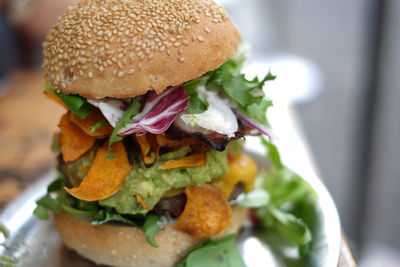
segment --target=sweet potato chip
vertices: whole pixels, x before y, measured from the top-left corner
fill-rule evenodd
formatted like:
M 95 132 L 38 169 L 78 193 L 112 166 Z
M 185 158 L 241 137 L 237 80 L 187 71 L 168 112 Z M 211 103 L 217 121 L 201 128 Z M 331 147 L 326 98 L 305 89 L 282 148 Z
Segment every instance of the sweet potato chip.
M 158 168 L 161 170 L 165 170 L 182 167 L 194 167 L 201 166 L 205 165 L 206 161 L 206 154 L 204 153 L 197 153 L 199 154 L 195 154 L 176 160 L 171 160 L 167 161 L 162 165 Z
M 147 155 L 150 151 L 150 144 L 147 139 L 146 135 L 135 135 L 135 138 L 140 147 L 141 151 L 143 156 Z
M 98 137 L 102 137 L 108 135 L 109 135 L 113 132 L 113 128 L 106 120 L 99 109 L 94 109 L 89 116 L 84 119 L 82 119 L 77 116 L 73 113 L 71 111 L 70 116 L 70 118 L 71 122 L 78 126 L 88 135 Z M 97 129 L 98 130 L 93 131 L 92 128 L 93 127 L 99 123 L 103 122 L 101 121 L 104 121 L 104 125 Z
M 95 142 L 95 138 L 87 135 L 78 127 L 71 123 L 69 119 L 69 113 L 65 113 L 62 117 L 59 124 L 60 130 L 61 128 L 60 141 L 61 151 L 64 161 L 69 162 L 74 161 L 85 153 L 92 147 Z
M 150 134 L 147 134 L 143 135 L 135 135 L 136 142 L 139 144 L 145 164 L 150 164 L 154 162 L 157 158 L 159 154 L 159 151 L 160 147 L 156 139 L 156 135 Z
M 227 200 L 221 191 L 213 185 L 207 184 L 203 184 L 202 186 L 194 187 L 189 187 L 185 189 L 187 200 L 184 210 L 178 219 L 174 227 L 176 229 L 197 237 L 202 237 L 215 235 L 223 231 L 229 225 L 232 214 L 231 208 Z
M 121 141 L 119 142 L 115 142 L 112 146 L 111 152 L 117 156 L 111 159 L 105 159 L 108 152 L 108 142 L 98 149 L 94 160 L 86 176 L 79 186 L 71 189 L 65 188 L 68 193 L 79 199 L 87 201 L 98 201 L 109 197 L 116 193 L 123 184 L 131 168 L 124 145 Z

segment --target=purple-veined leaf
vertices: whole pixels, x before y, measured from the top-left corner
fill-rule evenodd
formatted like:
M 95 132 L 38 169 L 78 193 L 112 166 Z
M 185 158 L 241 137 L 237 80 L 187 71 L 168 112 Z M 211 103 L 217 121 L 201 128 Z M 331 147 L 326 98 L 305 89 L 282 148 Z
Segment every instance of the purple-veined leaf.
M 189 100 L 189 96 L 181 85 L 176 87 L 171 87 L 158 95 L 153 91 L 148 92 L 143 98 L 142 106 L 139 113 L 132 118 L 132 123 L 127 123 L 118 133 L 119 135 L 140 134 L 150 133 L 159 134 L 166 131 L 175 119 L 178 113 L 186 109 Z M 104 99 L 100 100 L 92 99 L 88 99 L 89 103 L 99 108 L 103 114 L 113 127 L 114 127 L 122 117 L 126 108 L 129 103 L 129 99 Z

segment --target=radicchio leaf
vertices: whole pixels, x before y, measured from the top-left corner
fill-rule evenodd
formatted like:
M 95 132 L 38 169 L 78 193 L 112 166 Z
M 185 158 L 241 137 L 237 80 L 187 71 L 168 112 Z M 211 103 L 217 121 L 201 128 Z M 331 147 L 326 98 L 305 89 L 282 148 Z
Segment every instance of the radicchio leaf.
M 166 131 L 175 119 L 178 113 L 186 109 L 189 99 L 189 95 L 187 94 L 182 86 L 178 86 L 169 88 L 162 93 L 158 95 L 153 91 L 149 92 L 141 98 L 141 107 L 136 115 L 132 117 L 131 122 L 125 124 L 118 132 L 119 135 L 139 134 L 139 135 L 147 133 L 160 134 Z M 116 127 L 117 123 L 121 120 L 129 104 L 129 100 L 125 99 L 104 99 L 100 100 L 92 99 L 88 99 L 89 103 L 99 108 L 105 117 L 113 127 Z
M 133 123 L 127 124 L 119 133 L 123 135 L 134 134 L 143 134 L 147 133 L 160 134 L 166 131 L 175 119 L 178 113 L 186 109 L 189 99 L 189 95 L 187 94 L 182 86 L 178 86 L 169 89 L 158 95 L 153 91 L 148 94 L 146 101 L 142 109 L 142 111 L 132 118 Z

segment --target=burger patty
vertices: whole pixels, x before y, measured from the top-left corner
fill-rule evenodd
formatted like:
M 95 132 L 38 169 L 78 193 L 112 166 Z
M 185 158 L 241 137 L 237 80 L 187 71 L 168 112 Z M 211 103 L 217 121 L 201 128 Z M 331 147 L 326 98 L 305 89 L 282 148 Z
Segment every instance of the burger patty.
M 158 203 L 156 205 L 153 210 L 156 214 L 160 215 L 164 215 L 165 214 L 174 217 L 179 217 L 179 215 L 183 212 L 186 202 L 187 198 L 185 194 L 184 193 L 173 196 L 163 197 L 162 197 Z

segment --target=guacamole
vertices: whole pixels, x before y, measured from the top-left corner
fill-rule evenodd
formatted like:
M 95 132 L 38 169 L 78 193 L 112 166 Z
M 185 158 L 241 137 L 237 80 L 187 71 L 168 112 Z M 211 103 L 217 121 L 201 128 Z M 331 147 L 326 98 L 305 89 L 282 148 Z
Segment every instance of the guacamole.
M 125 183 L 115 195 L 99 202 L 103 206 L 115 208 L 119 213 L 126 214 L 145 214 L 155 206 L 164 195 L 168 191 L 174 188 L 179 188 L 200 185 L 226 173 L 228 169 L 227 160 L 227 151 L 221 152 L 211 149 L 206 154 L 206 165 L 197 167 L 184 167 L 160 171 L 159 167 L 169 160 L 178 159 L 182 158 L 190 151 L 190 147 L 184 147 L 178 150 L 161 155 L 154 165 L 149 168 L 144 167 L 142 163 L 136 163 L 126 178 Z M 146 210 L 136 199 L 137 194 L 141 197 L 148 207 Z

